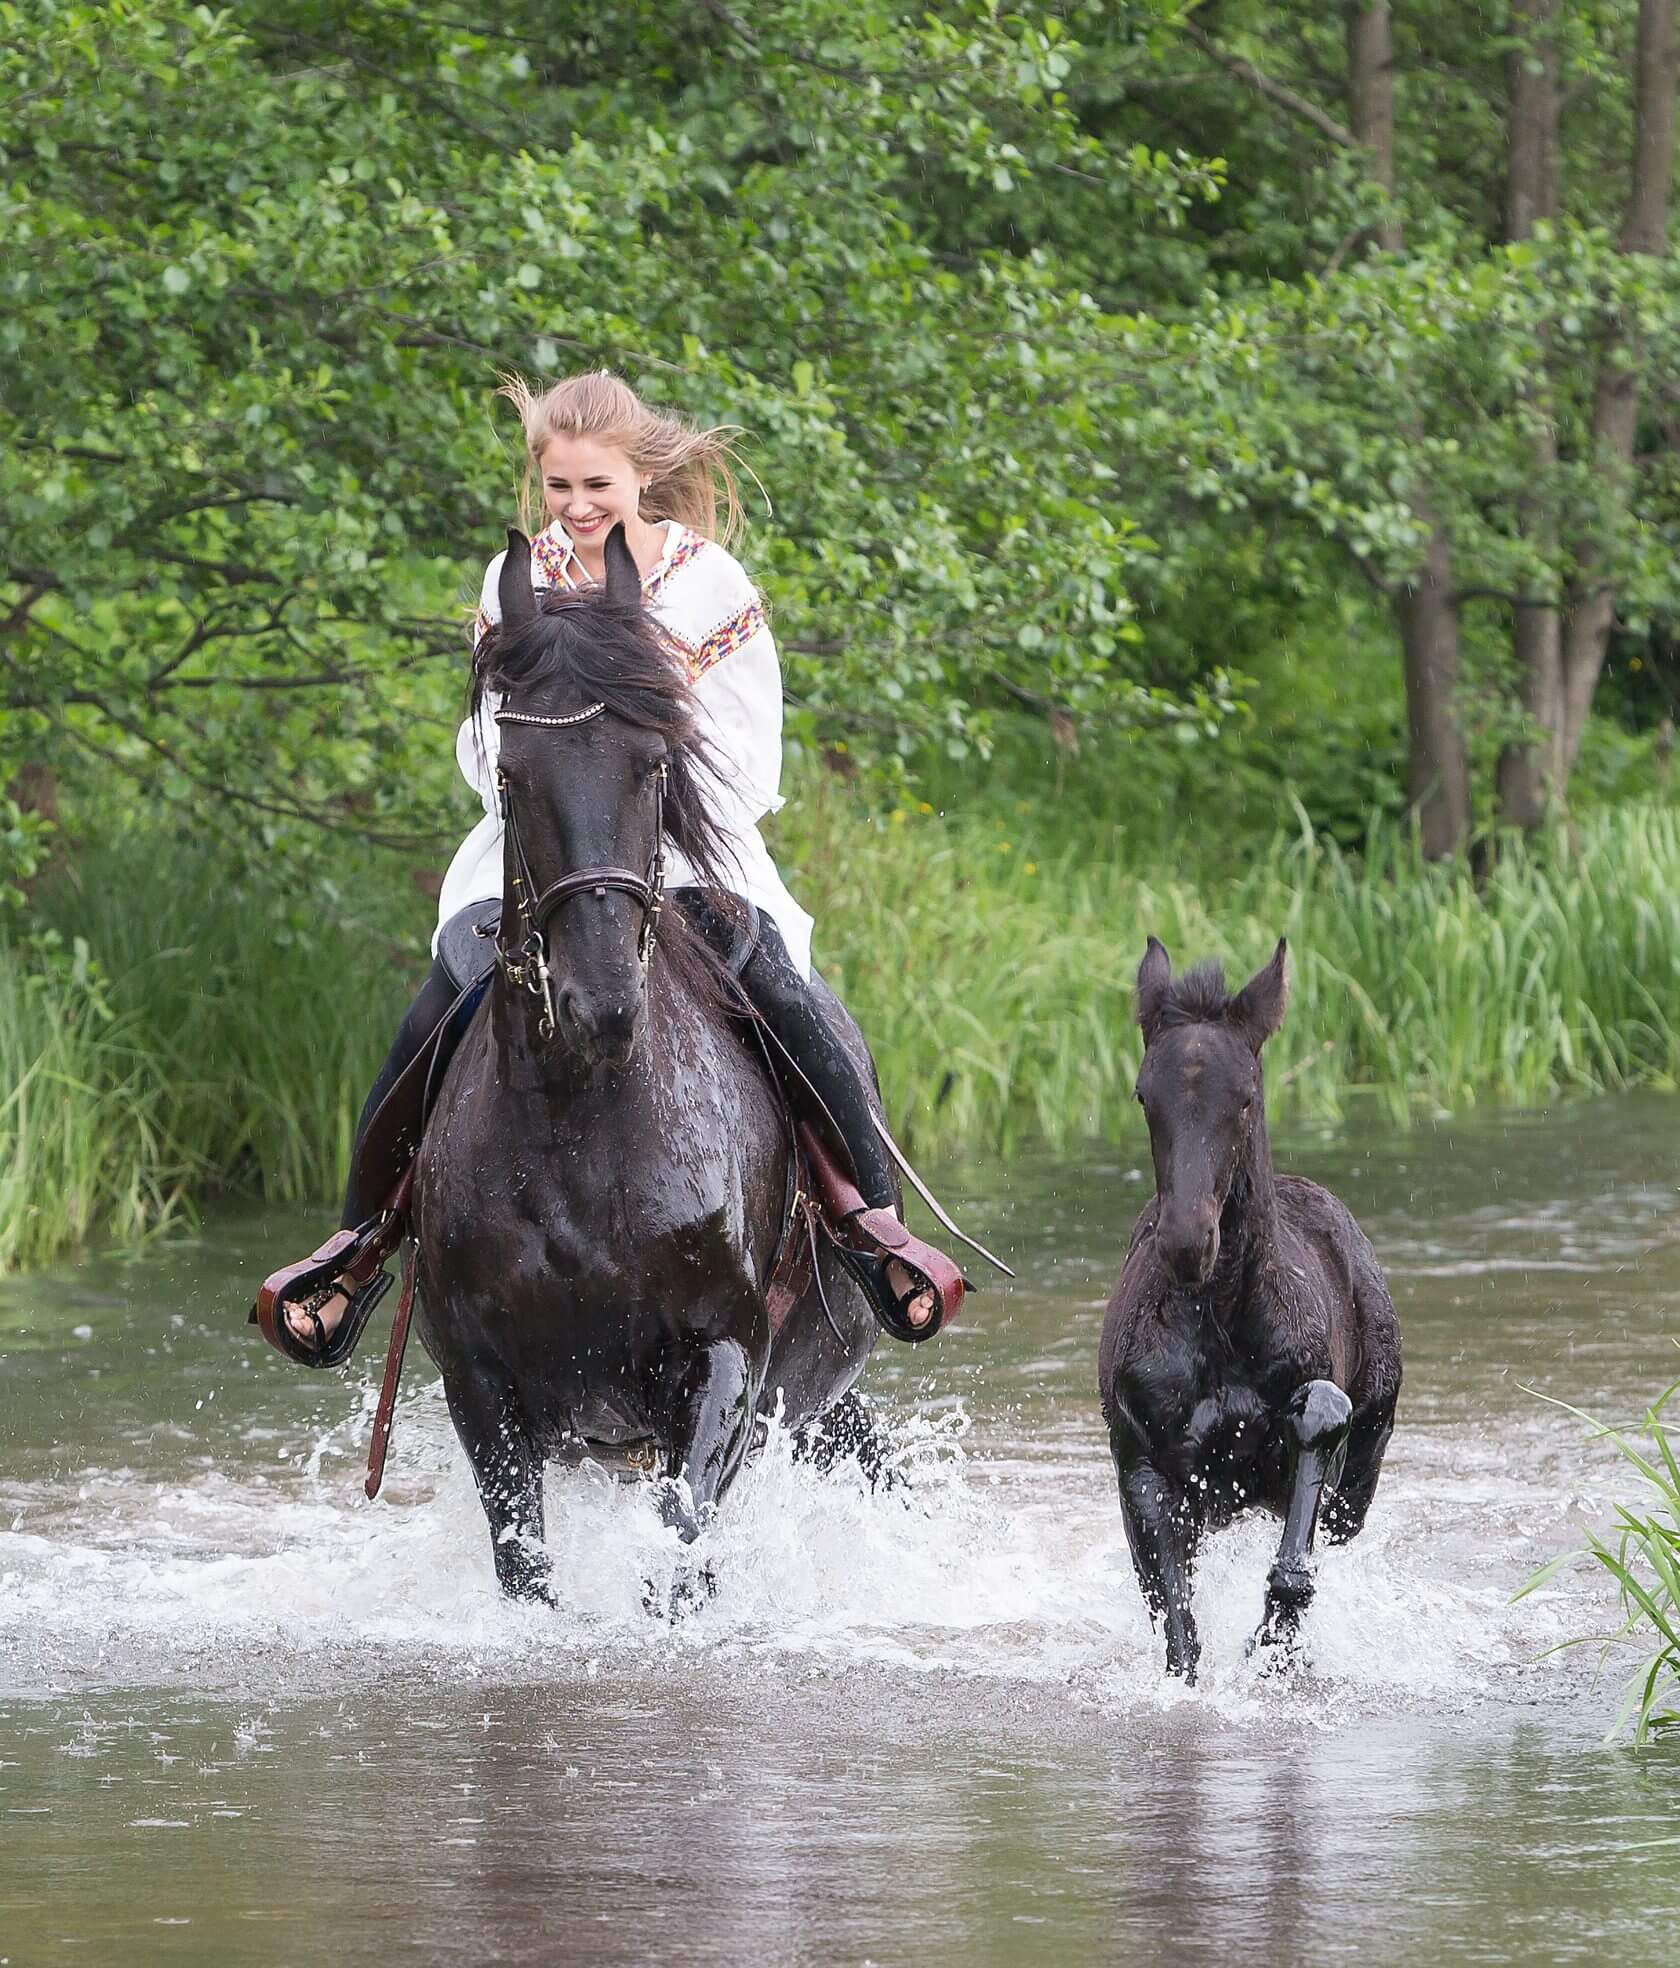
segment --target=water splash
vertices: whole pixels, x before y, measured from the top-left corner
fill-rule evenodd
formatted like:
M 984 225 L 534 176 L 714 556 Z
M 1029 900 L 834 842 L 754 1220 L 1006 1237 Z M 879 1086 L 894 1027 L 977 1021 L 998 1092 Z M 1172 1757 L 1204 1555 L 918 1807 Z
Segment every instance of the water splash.
M 1277 1530 L 1256 1518 L 1210 1542 L 1195 1600 L 1205 1648 L 1202 1685 L 1191 1694 L 1166 1676 L 1132 1574 L 1107 1462 L 1086 1445 L 997 1442 L 981 1453 L 962 1407 L 888 1414 L 897 1484 L 873 1490 L 851 1462 L 824 1473 L 799 1460 L 780 1429 L 737 1484 L 704 1547 L 716 1594 L 692 1616 L 667 1624 L 644 1611 L 648 1583 L 663 1602 L 686 1558 L 643 1484 L 626 1484 L 594 1466 L 549 1475 L 547 1516 L 558 1610 L 510 1606 L 497 1595 L 477 1496 L 435 1384 L 404 1401 L 400 1462 L 385 1500 L 368 1506 L 354 1483 L 367 1408 L 328 1431 L 243 1430 L 226 1465 L 160 1484 L 123 1470 L 86 1473 L 69 1493 L 9 1493 L 0 1536 L 0 1689 L 23 1695 L 125 1685 L 200 1685 L 269 1698 L 292 1676 L 301 1693 L 411 1674 L 564 1682 L 597 1670 L 745 1661 L 834 1673 L 856 1669 L 1063 1688 L 1101 1712 L 1151 1711 L 1190 1701 L 1228 1723 L 1299 1714 L 1337 1722 L 1357 1713 L 1508 1698 L 1558 1668 L 1535 1664 L 1540 1652 L 1583 1624 L 1579 1584 L 1513 1607 L 1509 1593 L 1567 1500 L 1488 1443 L 1477 1462 L 1460 1441 L 1443 1462 L 1424 1443 L 1395 1459 L 1365 1536 L 1346 1550 L 1324 1552 L 1303 1660 L 1281 1676 L 1245 1656 Z

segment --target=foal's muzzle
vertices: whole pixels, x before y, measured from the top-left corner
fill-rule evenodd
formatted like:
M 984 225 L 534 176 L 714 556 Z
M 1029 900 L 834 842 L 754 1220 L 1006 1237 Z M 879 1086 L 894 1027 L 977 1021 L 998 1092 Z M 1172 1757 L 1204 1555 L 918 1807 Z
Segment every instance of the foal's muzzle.
M 1211 1198 L 1191 1205 L 1164 1205 L 1157 1220 L 1156 1247 L 1162 1261 L 1177 1285 L 1193 1289 L 1206 1285 L 1218 1260 L 1220 1246 L 1218 1213 Z

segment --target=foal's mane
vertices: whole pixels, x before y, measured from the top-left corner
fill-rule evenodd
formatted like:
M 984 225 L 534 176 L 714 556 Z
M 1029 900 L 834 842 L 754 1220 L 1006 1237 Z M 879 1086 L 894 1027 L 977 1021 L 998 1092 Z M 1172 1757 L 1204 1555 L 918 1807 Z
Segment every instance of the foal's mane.
M 1150 1006 L 1151 1014 L 1163 1029 L 1198 1023 L 1224 1023 L 1235 1002 L 1235 996 L 1228 991 L 1222 965 L 1217 960 L 1206 960 L 1169 980 L 1161 997 Z
M 665 829 L 707 889 L 729 890 L 728 846 L 699 784 L 703 775 L 720 776 L 718 759 L 698 728 L 694 695 L 677 654 L 641 601 L 622 602 L 598 588 L 580 591 L 549 589 L 538 592 L 536 615 L 522 624 L 493 626 L 480 640 L 474 654 L 470 713 L 476 725 L 489 692 L 514 697 L 539 685 L 559 685 L 582 706 L 602 703 L 608 718 L 664 738 L 669 750 L 669 772 L 665 798 Z

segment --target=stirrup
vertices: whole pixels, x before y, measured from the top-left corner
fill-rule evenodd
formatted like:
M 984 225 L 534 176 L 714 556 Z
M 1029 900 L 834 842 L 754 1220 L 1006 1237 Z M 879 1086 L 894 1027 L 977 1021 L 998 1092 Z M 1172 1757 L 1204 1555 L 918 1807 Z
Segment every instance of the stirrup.
M 867 1208 L 850 1213 L 834 1226 L 833 1244 L 837 1256 L 868 1297 L 877 1320 L 889 1336 L 907 1344 L 918 1344 L 937 1335 L 958 1315 L 968 1284 L 960 1270 L 942 1253 L 914 1236 L 891 1209 Z M 914 1325 L 909 1318 L 909 1306 L 924 1292 L 933 1293 L 933 1312 L 923 1325 Z M 910 1287 L 896 1294 L 887 1278 L 887 1267 L 894 1260 L 912 1275 Z
M 301 1263 L 281 1268 L 264 1280 L 248 1322 L 258 1325 L 265 1339 L 287 1358 L 306 1367 L 325 1369 L 342 1366 L 354 1350 L 373 1312 L 393 1281 L 382 1267 L 406 1233 L 406 1211 L 389 1207 L 356 1229 L 339 1231 Z M 325 1335 L 315 1310 L 333 1290 L 343 1291 L 349 1303 L 332 1335 Z M 303 1309 L 314 1321 L 316 1340 L 313 1344 L 292 1333 L 284 1315 L 291 1309 Z

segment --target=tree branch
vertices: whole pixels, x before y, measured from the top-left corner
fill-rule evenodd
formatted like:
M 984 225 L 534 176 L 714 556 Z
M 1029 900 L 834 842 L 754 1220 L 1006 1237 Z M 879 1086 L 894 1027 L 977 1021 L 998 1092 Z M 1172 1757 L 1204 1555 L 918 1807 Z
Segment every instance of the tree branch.
M 1180 23 L 1181 31 L 1212 60 L 1254 92 L 1308 123 L 1338 148 L 1355 150 L 1361 147 L 1351 131 L 1307 98 L 1288 86 L 1267 76 L 1252 63 L 1221 48 L 1201 29 L 1189 20 Z

